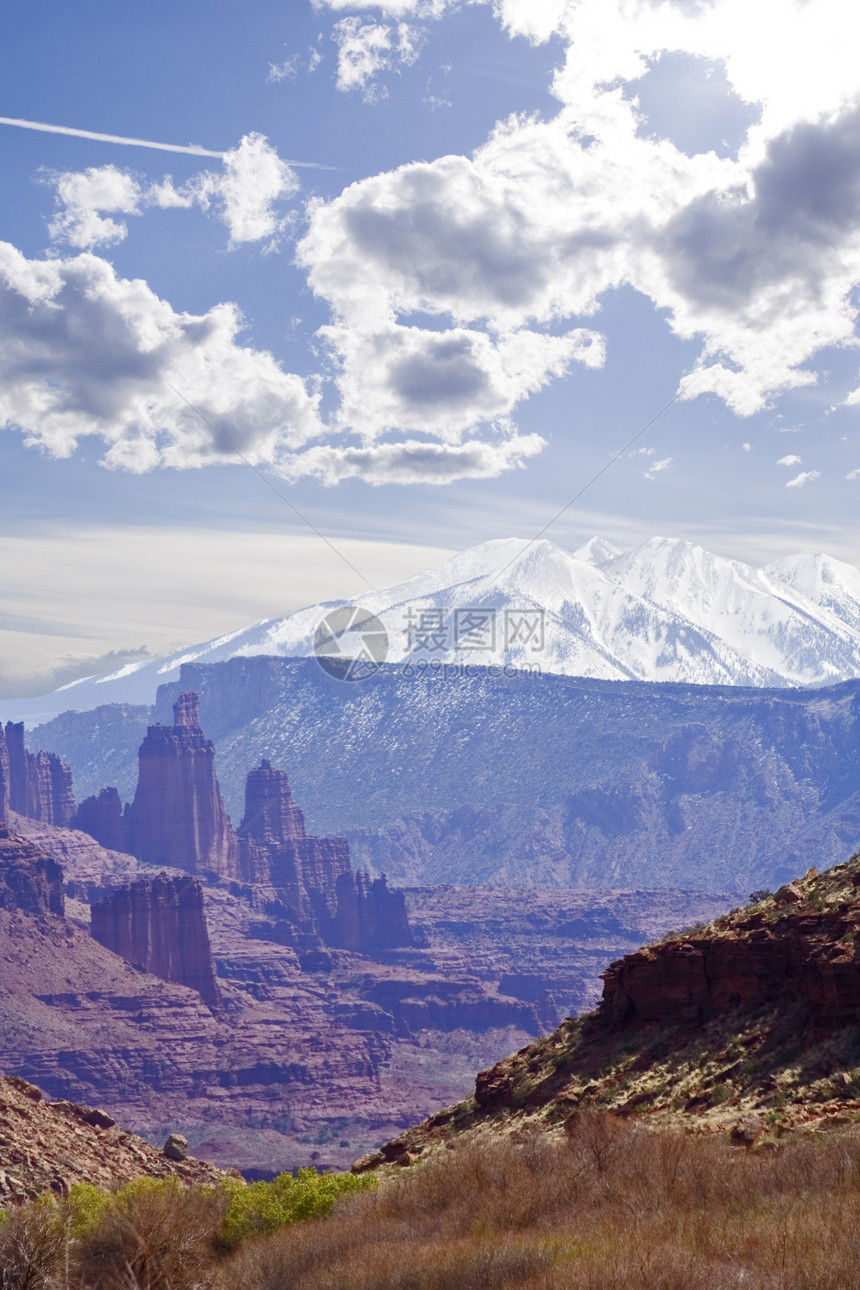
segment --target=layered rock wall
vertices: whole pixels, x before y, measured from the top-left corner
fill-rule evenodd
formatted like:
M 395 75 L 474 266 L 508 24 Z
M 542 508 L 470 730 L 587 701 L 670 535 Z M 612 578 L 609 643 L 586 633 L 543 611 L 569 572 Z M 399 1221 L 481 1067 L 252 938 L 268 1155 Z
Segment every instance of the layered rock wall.
M 88 834 L 102 846 L 108 849 L 122 852 L 126 851 L 126 832 L 123 819 L 123 807 L 116 787 L 106 787 L 96 796 L 89 797 L 81 803 L 74 818 L 71 822 L 71 827 Z
M 682 936 L 628 955 L 616 962 L 603 974 L 604 990 L 597 1020 L 616 1028 L 657 1021 L 679 1020 L 695 1026 L 739 1008 L 753 1009 L 783 1001 L 806 1003 L 813 1021 L 824 1026 L 837 1025 L 860 1015 L 860 920 L 856 906 L 847 902 L 829 909 L 797 908 L 784 918 L 757 912 L 737 922 L 730 934 L 716 935 L 710 930 L 698 935 Z
M 196 990 L 208 1004 L 218 1005 L 219 996 L 204 909 L 202 888 L 196 879 L 169 878 L 163 874 L 151 881 L 142 880 L 122 888 L 91 907 L 91 933 L 98 942 L 140 968 L 164 979 Z
M 343 875 L 352 875 L 348 843 L 342 838 L 308 836 L 303 814 L 295 802 L 285 773 L 264 760 L 259 768 L 249 773 L 246 784 L 245 813 L 239 831 L 239 872 L 245 881 L 274 887 L 291 920 L 302 926 L 316 916 L 310 892 L 316 892 L 319 906 L 327 914 L 337 901 L 337 884 Z

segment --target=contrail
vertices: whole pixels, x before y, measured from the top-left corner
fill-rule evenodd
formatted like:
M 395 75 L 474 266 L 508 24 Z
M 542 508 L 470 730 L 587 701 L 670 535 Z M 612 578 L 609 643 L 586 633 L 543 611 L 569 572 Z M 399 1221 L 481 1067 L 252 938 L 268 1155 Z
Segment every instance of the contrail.
M 209 150 L 197 145 L 177 145 L 90 131 L 15 118 L 0 117 L 0 124 L 10 125 L 33 130 L 128 146 L 134 146 L 171 152 L 224 159 L 226 152 Z M 298 168 L 337 169 L 320 163 L 308 163 L 289 160 L 285 164 Z
M 89 131 L 75 128 L 35 122 L 23 119 L 0 117 L 0 123 L 38 131 L 66 135 L 93 140 L 130 146 L 134 146 L 195 155 L 223 158 L 224 152 L 208 150 L 198 145 L 176 145 Z

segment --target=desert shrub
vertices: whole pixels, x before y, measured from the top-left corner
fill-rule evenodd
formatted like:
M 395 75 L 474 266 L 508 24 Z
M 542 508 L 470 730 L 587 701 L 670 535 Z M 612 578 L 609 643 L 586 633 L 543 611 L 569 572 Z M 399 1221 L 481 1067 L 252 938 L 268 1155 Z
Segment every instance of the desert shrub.
M 176 1179 L 141 1178 L 108 1196 L 106 1203 L 92 1194 L 96 1189 L 80 1190 L 70 1199 L 71 1227 L 75 1233 L 70 1249 L 73 1284 L 81 1290 L 203 1290 L 213 1284 L 219 1232 L 231 1199 L 221 1188 L 207 1187 L 183 1189 Z
M 0 1290 L 45 1290 L 53 1284 L 53 1275 L 61 1264 L 66 1241 L 62 1218 L 55 1203 L 47 1199 L 26 1205 L 2 1213 L 0 1224 Z

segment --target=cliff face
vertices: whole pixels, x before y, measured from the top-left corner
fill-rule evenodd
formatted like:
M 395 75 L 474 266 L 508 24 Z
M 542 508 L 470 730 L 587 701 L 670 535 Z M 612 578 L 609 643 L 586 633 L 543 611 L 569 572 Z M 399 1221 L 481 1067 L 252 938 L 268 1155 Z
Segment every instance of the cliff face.
M 0 819 L 10 810 L 40 822 L 61 826 L 68 825 L 75 812 L 71 770 L 56 754 L 42 751 L 34 755 L 25 748 L 23 723 L 8 722 L 4 730 L 0 727 Z
M 44 856 L 38 847 L 21 837 L 11 833 L 4 825 L 0 825 L 0 910 L 19 911 L 33 915 L 55 914 L 62 916 L 64 912 L 63 869 L 54 860 Z
M 627 955 L 603 973 L 604 991 L 597 1021 L 619 1028 L 672 1019 L 698 1025 L 740 1008 L 755 1009 L 782 1001 L 805 1005 L 818 1028 L 832 1028 L 860 1017 L 860 903 L 855 895 L 852 876 L 850 890 L 823 895 L 816 890 L 813 878 L 784 886 L 776 897 L 726 921 L 725 930 L 706 929 Z
M 145 862 L 180 868 L 193 873 L 208 871 L 230 877 L 236 872 L 236 841 L 214 772 L 215 745 L 202 733 L 197 714 L 197 694 L 183 691 L 174 707 L 174 726 L 151 726 L 140 748 L 138 784 L 133 803 L 127 808 L 124 819 L 127 850 Z
M 166 980 L 191 987 L 211 1006 L 220 1002 L 204 909 L 202 888 L 196 879 L 170 878 L 163 874 L 151 881 L 142 880 L 121 888 L 91 907 L 91 933 L 99 943 L 142 969 Z

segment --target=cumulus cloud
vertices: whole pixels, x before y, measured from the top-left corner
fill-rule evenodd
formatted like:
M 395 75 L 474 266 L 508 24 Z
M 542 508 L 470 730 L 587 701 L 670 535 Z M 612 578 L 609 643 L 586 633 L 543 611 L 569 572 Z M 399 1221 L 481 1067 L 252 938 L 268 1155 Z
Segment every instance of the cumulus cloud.
M 376 101 L 386 96 L 387 91 L 374 82 L 380 72 L 393 69 L 400 65 L 410 65 L 416 61 L 421 43 L 421 33 L 409 24 L 401 22 L 396 27 L 375 23 L 362 23 L 358 17 L 351 16 L 343 19 L 334 26 L 334 38 L 338 46 L 337 88 L 344 92 L 360 89 L 367 101 Z
M 330 303 L 338 324 L 367 336 L 418 315 L 499 335 L 593 315 L 608 292 L 627 285 L 652 299 L 678 337 L 700 343 L 699 358 L 683 399 L 715 392 L 737 415 L 751 415 L 781 393 L 817 380 L 809 360 L 823 348 L 852 342 L 856 320 L 853 292 L 860 279 L 860 122 L 857 71 L 844 40 L 844 6 L 834 0 L 769 0 L 753 22 L 740 0 L 709 0 L 708 4 L 644 0 L 494 0 L 493 11 L 509 34 L 537 41 L 559 35 L 565 53 L 552 82 L 561 108 L 553 119 L 517 116 L 503 122 L 474 154 L 410 165 L 361 181 L 314 210 L 298 255 L 316 293 Z M 736 158 L 719 158 L 714 152 L 691 153 L 649 130 L 633 90 L 659 74 L 660 56 L 670 50 L 720 69 L 728 91 L 750 107 L 748 132 Z M 355 12 L 371 9 L 386 20 L 430 20 L 454 8 L 443 0 L 384 0 L 376 4 L 326 0 L 325 7 L 337 13 L 352 11 L 350 31 L 362 25 Z
M 860 478 L 860 467 L 849 472 L 846 476 L 846 480 L 854 480 Z
M 794 478 L 786 483 L 785 488 L 801 488 L 810 482 L 820 478 L 820 471 L 807 471 L 800 473 Z
M 278 205 L 298 190 L 299 185 L 293 170 L 281 159 L 263 135 L 249 133 L 234 150 L 225 153 L 221 172 L 204 171 L 177 189 L 169 175 L 156 184 L 145 185 L 138 176 L 110 165 L 81 172 L 67 172 L 46 176 L 54 184 L 59 209 L 48 227 L 53 241 L 88 250 L 117 243 L 128 235 L 126 222 L 109 217 L 116 214 L 139 215 L 148 207 L 175 207 L 213 209 L 229 231 L 230 246 L 276 238 L 285 221 Z
M 802 464 L 802 460 L 801 457 L 795 454 L 789 454 L 779 459 L 777 463 L 779 465 L 787 467 L 791 467 Z
M 106 214 L 140 214 L 141 189 L 137 181 L 129 172 L 108 165 L 100 168 L 90 168 L 83 172 L 66 172 L 53 177 L 59 210 L 49 224 L 49 233 L 53 240 L 66 242 L 79 248 L 90 249 L 98 245 L 111 245 L 124 239 L 127 234 L 127 226 L 124 221 L 106 218 Z
M 439 331 L 393 324 L 367 329 L 340 324 L 323 328 L 321 334 L 335 352 L 340 363 L 341 425 L 370 439 L 390 430 L 429 432 L 452 445 L 473 427 L 509 416 L 518 402 L 568 370 L 573 361 L 596 365 L 603 361 L 601 338 L 584 328 L 559 337 L 523 330 L 496 337 L 463 326 Z
M 107 446 L 103 464 L 140 472 L 156 466 L 192 467 L 235 458 L 228 448 L 168 385 L 181 392 L 254 464 L 276 464 L 320 434 L 316 397 L 298 376 L 283 371 L 270 355 L 240 345 L 241 316 L 235 306 L 222 303 L 203 315 L 177 313 L 142 281 L 120 278 L 109 263 L 88 253 L 66 260 L 28 260 L 8 243 L 0 243 L 0 423 L 22 428 L 28 440 L 60 458 L 72 454 L 81 436 L 97 435 Z

